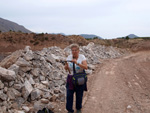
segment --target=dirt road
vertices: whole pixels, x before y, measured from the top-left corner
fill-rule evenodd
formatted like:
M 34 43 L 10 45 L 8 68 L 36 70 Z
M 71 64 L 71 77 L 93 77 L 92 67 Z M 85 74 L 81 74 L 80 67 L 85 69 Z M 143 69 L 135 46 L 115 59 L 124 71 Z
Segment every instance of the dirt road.
M 99 67 L 95 73 L 95 74 L 90 77 L 91 81 L 88 83 L 89 89 L 83 102 L 83 113 L 150 113 L 150 51 L 146 51 L 144 52 L 140 52 L 131 54 L 127 56 L 125 56 L 121 58 L 108 60 L 103 62 Z

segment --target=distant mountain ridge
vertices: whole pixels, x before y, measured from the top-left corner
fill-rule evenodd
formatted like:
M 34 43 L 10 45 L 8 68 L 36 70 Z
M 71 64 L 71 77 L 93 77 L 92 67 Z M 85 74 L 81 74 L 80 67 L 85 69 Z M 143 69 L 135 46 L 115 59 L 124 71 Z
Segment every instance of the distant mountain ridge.
M 0 31 L 3 32 L 7 32 L 11 30 L 12 31 L 16 31 L 16 32 L 20 31 L 24 33 L 31 33 L 31 31 L 27 29 L 23 26 L 11 21 L 1 18 L 0 19 Z
M 134 34 L 129 34 L 129 35 L 122 37 L 117 37 L 120 38 L 126 38 L 127 37 L 131 39 L 133 38 L 137 38 L 140 37 Z
M 134 34 L 128 34 L 130 35 L 126 35 L 130 38 L 137 38 L 139 37 Z
M 92 34 L 79 34 L 79 36 L 81 36 L 87 39 L 90 38 L 98 37 L 100 39 L 104 39 L 102 37 Z M 67 35 L 64 33 L 49 33 L 52 34 L 60 34 L 65 36 L 78 35 L 76 34 L 71 34 Z
M 51 34 L 57 34 L 55 35 L 60 34 L 66 36 L 68 36 L 64 33 L 48 33 Z
M 81 34 L 79 35 L 85 38 L 90 38 L 99 37 L 97 38 L 102 39 L 102 37 L 96 35 L 90 34 Z

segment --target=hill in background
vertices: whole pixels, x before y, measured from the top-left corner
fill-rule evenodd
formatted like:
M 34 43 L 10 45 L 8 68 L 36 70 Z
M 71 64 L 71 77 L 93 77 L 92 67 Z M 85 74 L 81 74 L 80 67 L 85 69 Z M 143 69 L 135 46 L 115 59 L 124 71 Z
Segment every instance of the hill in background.
M 137 38 L 139 37 L 134 34 L 129 34 L 128 37 L 131 38 Z
M 125 39 L 126 37 L 126 39 L 131 38 L 129 39 L 136 38 L 141 38 L 134 34 L 129 34 L 129 35 L 122 37 L 118 37 L 118 39 L 123 38 Z
M 85 37 L 83 38 L 90 39 L 95 38 L 102 39 L 102 37 L 96 35 L 90 34 L 80 34 L 80 36 Z
M 31 31 L 27 29 L 23 26 L 11 21 L 1 18 L 0 19 L 0 31 L 3 32 L 14 31 L 18 32 L 19 31 L 25 33 L 31 33 Z

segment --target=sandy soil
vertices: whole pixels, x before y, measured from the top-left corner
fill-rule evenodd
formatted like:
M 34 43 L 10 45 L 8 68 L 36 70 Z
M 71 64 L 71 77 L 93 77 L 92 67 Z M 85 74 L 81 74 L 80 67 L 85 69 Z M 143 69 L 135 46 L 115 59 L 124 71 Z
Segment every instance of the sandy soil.
M 100 64 L 95 73 L 95 74 L 91 75 L 90 78 L 88 85 L 89 87 L 89 91 L 87 92 L 83 102 L 83 109 L 82 113 L 150 113 L 150 51 L 144 51 L 146 52 L 141 52 L 135 53 L 116 59 L 110 59 L 105 61 L 101 64 Z

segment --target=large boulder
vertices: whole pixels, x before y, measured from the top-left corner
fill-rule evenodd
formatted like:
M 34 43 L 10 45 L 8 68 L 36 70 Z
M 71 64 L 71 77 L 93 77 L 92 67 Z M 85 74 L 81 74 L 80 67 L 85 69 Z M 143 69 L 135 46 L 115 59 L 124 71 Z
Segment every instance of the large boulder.
M 31 91 L 32 93 L 33 88 L 29 81 L 27 80 L 26 80 L 23 87 L 22 92 L 24 99 L 27 100 L 29 95 L 30 95 Z
M 19 50 L 15 52 L 8 56 L 0 62 L 0 66 L 6 68 L 8 68 L 17 61 L 17 60 L 22 54 L 22 50 Z
M 15 80 L 16 76 L 15 72 L 11 70 L 10 70 L 0 67 L 0 79 L 4 81 L 11 81 Z

